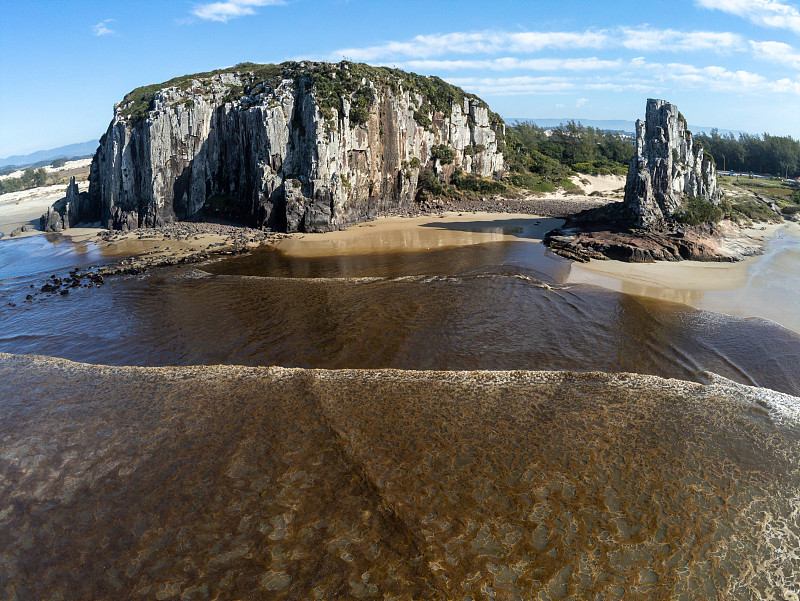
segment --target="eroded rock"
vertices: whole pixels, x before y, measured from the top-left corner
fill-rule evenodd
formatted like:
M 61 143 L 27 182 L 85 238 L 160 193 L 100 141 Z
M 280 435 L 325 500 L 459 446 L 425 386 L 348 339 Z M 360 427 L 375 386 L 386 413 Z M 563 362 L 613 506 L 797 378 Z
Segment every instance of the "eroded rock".
M 630 163 L 625 190 L 624 205 L 628 220 L 636 227 L 647 228 L 661 225 L 678 211 L 687 196 L 699 198 L 718 204 L 721 199 L 721 193 L 717 186 L 716 169 L 714 163 L 705 156 L 702 146 L 696 143 L 676 105 L 657 99 L 647 99 L 646 121 L 636 120 L 636 153 Z
M 320 232 L 339 229 L 387 211 L 412 205 L 421 169 L 430 168 L 444 181 L 457 169 L 489 178 L 505 169 L 497 141 L 505 134 L 503 122 L 479 99 L 437 79 L 345 62 L 341 63 L 285 63 L 265 77 L 263 64 L 229 72 L 188 76 L 180 85 L 166 86 L 155 92 L 149 105 L 141 105 L 136 91 L 115 107 L 115 114 L 92 163 L 89 208 L 98 212 L 103 225 L 116 229 L 150 227 L 211 214 L 278 231 Z M 455 158 L 445 164 L 433 157 L 432 148 L 439 144 L 452 149 Z

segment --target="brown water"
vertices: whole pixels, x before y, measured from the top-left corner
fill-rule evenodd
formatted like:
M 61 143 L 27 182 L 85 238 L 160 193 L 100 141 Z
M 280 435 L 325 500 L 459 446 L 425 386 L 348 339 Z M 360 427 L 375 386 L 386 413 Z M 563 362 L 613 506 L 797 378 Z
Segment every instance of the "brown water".
M 0 354 L 0 597 L 13 601 L 40 599 L 100 600 L 385 599 L 660 599 L 794 599 L 800 577 L 800 467 L 800 405 L 775 393 L 758 396 L 723 384 L 710 387 L 646 377 L 519 372 L 319 372 L 256 368 L 104 368 Z
M 90 367 L 23 357 L 0 356 L 0 599 L 423 599 L 697 599 L 787 599 L 799 592 L 800 409 L 796 401 L 762 390 L 763 397 L 718 383 L 710 387 L 643 377 L 521 372 L 308 372 L 231 367 L 160 369 Z M 426 370 L 554 370 L 634 372 L 705 381 L 709 370 L 737 381 L 800 394 L 800 336 L 765 320 L 736 318 L 566 281 L 570 266 L 530 239 L 534 222 L 530 226 L 482 224 L 502 240 L 427 251 L 296 257 L 271 249 L 202 266 L 153 270 L 145 275 L 111 278 L 105 286 L 25 301 L 25 295 L 51 273 L 96 260 L 94 245 L 61 245 L 56 254 L 43 251 L 50 240 L 0 247 L 0 352 L 48 355 L 99 364 L 154 366 L 229 365 Z
M 5 307 L 0 317 L 0 352 L 51 355 L 86 362 L 120 365 L 162 365 L 231 364 L 337 368 L 593 370 L 634 372 L 701 381 L 708 370 L 740 382 L 800 394 L 800 336 L 765 320 L 736 318 L 584 285 L 562 285 L 571 265 L 527 238 L 516 223 L 507 230 L 521 239 L 417 252 L 398 252 L 299 258 L 269 249 L 195 268 L 160 269 L 142 276 L 116 278 L 101 289 L 78 289 L 66 297 L 38 297 L 34 302 L 24 302 L 30 280 L 23 277 L 0 279 L 0 292 L 17 307 Z

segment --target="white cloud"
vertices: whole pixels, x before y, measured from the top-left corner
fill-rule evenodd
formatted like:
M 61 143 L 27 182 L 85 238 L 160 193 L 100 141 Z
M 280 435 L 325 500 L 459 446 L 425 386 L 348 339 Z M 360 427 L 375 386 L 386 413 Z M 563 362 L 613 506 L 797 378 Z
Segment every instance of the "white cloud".
M 285 0 L 226 0 L 226 1 L 206 3 L 195 6 L 192 10 L 192 14 L 201 19 L 222 22 L 226 22 L 230 19 L 255 14 L 254 8 L 265 6 L 285 5 Z
M 102 36 L 109 35 L 117 33 L 109 27 L 109 24 L 115 20 L 113 19 L 105 19 L 93 26 L 94 34 L 97 36 Z
M 768 27 L 786 29 L 800 34 L 800 10 L 794 5 L 778 0 L 695 0 L 698 5 L 711 10 L 718 10 L 744 18 L 757 25 Z
M 471 77 L 452 79 L 453 83 L 475 93 L 491 95 L 508 96 L 527 94 L 559 94 L 586 91 L 634 92 L 645 94 L 651 94 L 682 89 L 699 89 L 706 92 L 743 93 L 763 93 L 768 92 L 781 94 L 800 95 L 800 82 L 785 78 L 773 81 L 759 74 L 741 70 L 733 71 L 720 66 L 698 66 L 682 63 L 668 63 L 648 62 L 638 58 L 627 63 L 628 69 L 614 75 L 576 73 L 572 76 Z M 583 98 L 577 101 L 576 106 L 580 107 L 587 100 Z
M 771 68 L 763 74 L 710 64 L 712 55 L 722 61 L 724 56 L 734 53 L 747 53 L 758 59 L 800 69 L 800 54 L 786 43 L 750 41 L 738 34 L 722 31 L 659 29 L 643 26 L 568 32 L 512 32 L 496 31 L 458 32 L 417 36 L 406 41 L 392 41 L 367 47 L 341 49 L 330 54 L 328 60 L 347 59 L 399 67 L 410 71 L 464 76 L 447 79 L 473 92 L 484 95 L 573 94 L 579 109 L 591 97 L 589 92 L 624 92 L 642 94 L 668 94 L 678 90 L 733 94 L 761 94 L 800 95 L 800 84 L 779 69 Z M 653 55 L 674 53 L 706 64 L 653 60 Z M 598 56 L 575 57 L 581 50 Z M 733 65 L 741 64 L 741 59 L 737 58 Z
M 623 29 L 620 45 L 628 49 L 638 51 L 661 51 L 684 52 L 712 50 L 719 53 L 746 49 L 746 44 L 740 35 L 728 32 L 696 31 L 682 31 L 671 29 L 659 30 L 645 27 Z
M 515 95 L 537 93 L 562 93 L 574 91 L 578 87 L 579 82 L 560 77 L 543 77 L 522 76 L 507 78 L 460 78 L 448 80 L 453 84 L 479 93 L 510 96 Z
M 327 58 L 331 60 L 339 60 L 344 57 L 354 61 L 372 61 L 394 59 L 429 59 L 440 56 L 508 53 L 513 54 L 528 54 L 550 49 L 573 50 L 625 48 L 633 50 L 672 52 L 706 51 L 727 52 L 746 49 L 746 43 L 738 34 L 724 32 L 663 30 L 641 27 L 609 30 L 592 30 L 573 32 L 513 32 L 491 31 L 420 35 L 404 42 L 392 41 L 377 45 L 360 48 L 354 47 L 335 50 Z
M 578 98 L 576 102 L 576 108 L 579 108 L 589 102 L 589 98 Z
M 502 71 L 517 70 L 540 71 L 554 71 L 559 70 L 574 71 L 616 70 L 626 65 L 621 59 L 611 60 L 601 60 L 595 57 L 567 59 L 555 58 L 527 59 L 521 59 L 513 57 L 503 57 L 503 58 L 480 60 L 411 60 L 400 63 L 403 67 L 415 71 L 429 72 L 467 70 L 483 70 Z
M 787 66 L 791 68 L 800 70 L 800 53 L 790 45 L 779 42 L 770 41 L 766 42 L 751 42 L 754 56 L 759 59 Z

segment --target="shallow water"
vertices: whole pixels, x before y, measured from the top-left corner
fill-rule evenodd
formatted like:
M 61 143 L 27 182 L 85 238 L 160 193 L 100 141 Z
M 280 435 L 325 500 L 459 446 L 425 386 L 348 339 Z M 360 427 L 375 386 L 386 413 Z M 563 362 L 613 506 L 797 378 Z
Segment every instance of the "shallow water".
M 498 233 L 519 237 L 511 240 L 415 252 L 395 252 L 302 258 L 269 249 L 195 268 L 160 269 L 145 275 L 116 278 L 100 289 L 77 289 L 67 297 L 41 297 L 25 303 L 26 279 L 0 279 L 15 306 L 0 314 L 0 351 L 56 356 L 84 362 L 123 365 L 241 364 L 331 368 L 492 369 L 626 371 L 703 381 L 705 370 L 739 381 L 800 395 L 800 336 L 764 320 L 736 318 L 584 285 L 564 285 L 571 263 L 549 253 L 541 244 L 527 238 L 528 230 L 517 223 Z
M 777 395 L 755 398 L 734 389 L 622 376 L 518 372 L 312 372 L 238 368 L 122 369 L 68 365 L 52 360 L 2 356 L 0 360 L 0 597 L 12 599 L 289 599 L 388 596 L 395 598 L 597 598 L 786 598 L 797 591 L 800 481 L 796 460 L 800 438 L 797 402 Z M 626 371 L 705 381 L 707 369 L 737 381 L 800 394 L 800 335 L 765 320 L 738 318 L 586 285 L 565 284 L 571 266 L 533 240 L 531 227 L 487 225 L 500 240 L 425 251 L 298 257 L 270 249 L 197 267 L 163 268 L 143 275 L 109 278 L 106 286 L 25 301 L 25 295 L 52 273 L 93 256 L 91 247 L 64 246 L 40 263 L 47 240 L 0 248 L 0 352 L 51 355 L 90 363 L 151 366 L 229 364 L 340 368 Z M 25 276 L 26 255 L 37 268 Z
M 800 407 L 794 399 L 718 384 L 708 387 L 647 377 L 525 372 L 310 371 L 233 367 L 156 369 L 81 366 L 50 359 L 0 355 L 0 596 L 4 599 L 383 599 L 655 599 L 794 599 L 800 575 L 800 468 Z
M 779 230 L 772 239 L 768 241 L 765 254 L 748 269 L 748 278 L 744 287 L 737 290 L 708 292 L 692 304 L 697 307 L 718 310 L 722 307 L 728 312 L 738 315 L 759 315 L 800 333 L 800 237 Z
M 56 234 L 46 234 L 16 239 L 0 240 L 0 284 L 7 283 L 9 279 L 46 273 L 67 269 L 71 267 L 95 264 L 103 260 L 103 256 L 97 245 L 90 242 L 75 242 L 69 238 Z

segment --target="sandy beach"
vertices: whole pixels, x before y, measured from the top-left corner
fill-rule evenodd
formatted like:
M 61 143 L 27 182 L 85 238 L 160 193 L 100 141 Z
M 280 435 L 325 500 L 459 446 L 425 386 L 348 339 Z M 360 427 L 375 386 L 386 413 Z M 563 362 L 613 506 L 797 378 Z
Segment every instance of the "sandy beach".
M 61 184 L 48 186 L 8 193 L 0 195 L 0 231 L 5 239 L 17 228 L 27 224 L 33 226 L 32 230 L 21 233 L 16 237 L 34 235 L 42 233 L 39 229 L 39 217 L 55 202 L 65 196 L 65 186 Z M 80 191 L 88 191 L 88 182 L 79 182 Z
M 800 316 L 785 305 L 793 299 L 785 298 L 776 291 L 778 298 L 773 298 L 765 291 L 774 281 L 759 281 L 755 276 L 764 270 L 772 257 L 769 251 L 771 242 L 779 235 L 800 239 L 800 224 L 790 222 L 777 224 L 759 224 L 744 232 L 757 242 L 762 239 L 768 251 L 765 255 L 751 257 L 739 262 L 727 263 L 689 261 L 645 263 L 631 263 L 593 260 L 587 263 L 573 263 L 568 282 L 595 285 L 629 294 L 688 304 L 694 307 L 744 317 L 764 317 L 800 333 Z

